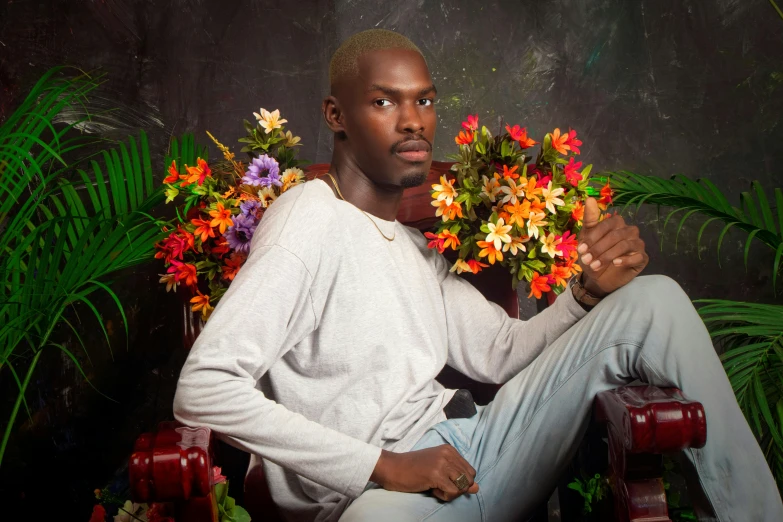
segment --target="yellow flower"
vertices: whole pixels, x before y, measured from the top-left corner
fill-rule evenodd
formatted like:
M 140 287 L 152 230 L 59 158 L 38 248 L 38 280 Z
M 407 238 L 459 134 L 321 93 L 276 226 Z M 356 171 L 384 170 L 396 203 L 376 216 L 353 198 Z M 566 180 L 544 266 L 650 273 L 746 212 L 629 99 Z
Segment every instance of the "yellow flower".
M 179 193 L 179 191 L 176 187 L 170 186 L 166 189 L 165 193 L 167 197 L 166 199 L 166 203 L 168 203 L 174 200 Z
M 290 130 L 285 132 L 284 136 L 285 136 L 286 140 L 284 143 L 285 147 L 291 148 L 297 145 L 301 140 L 301 138 L 297 136 L 293 136 L 292 132 Z
M 556 210 L 555 206 L 560 206 L 564 205 L 564 201 L 556 196 L 560 196 L 564 194 L 564 189 L 562 188 L 552 189 L 552 182 L 550 181 L 547 187 L 541 189 L 541 193 L 544 200 L 546 204 L 546 208 L 553 214 L 555 214 Z
M 489 179 L 485 174 L 482 178 L 484 183 L 482 189 L 482 193 L 488 197 L 491 202 L 496 202 L 496 196 L 501 192 L 501 188 L 499 183 L 496 177 L 490 178 Z
M 512 255 L 516 256 L 519 251 L 526 252 L 526 248 L 524 242 L 522 238 L 512 236 L 511 241 L 503 246 L 503 252 L 511 251 Z
M 553 232 L 548 235 L 543 236 L 541 241 L 542 245 L 541 248 L 541 252 L 548 253 L 552 259 L 557 255 L 558 247 L 560 240 L 556 240 L 556 236 Z
M 445 176 L 440 176 L 440 184 L 433 184 L 432 187 L 435 192 L 431 195 L 438 202 L 445 201 L 447 206 L 452 205 L 453 201 L 458 195 L 456 190 L 453 186 L 452 181 L 448 181 Z M 436 205 L 434 201 L 432 205 Z
M 512 225 L 505 225 L 503 217 L 497 220 L 497 224 L 489 223 L 486 225 L 490 231 L 485 240 L 487 242 L 493 242 L 496 250 L 500 250 L 502 243 L 511 243 L 511 238 L 508 232 L 513 228 Z
M 450 272 L 454 272 L 456 270 L 457 273 L 460 274 L 463 272 L 472 272 L 471 267 L 462 259 L 458 259 L 452 267 L 451 266 Z
M 505 195 L 501 201 L 502 203 L 506 203 L 510 201 L 515 204 L 519 199 L 525 199 L 525 188 L 523 184 L 518 185 L 514 179 L 507 179 L 508 186 L 502 186 L 501 190 Z M 523 180 L 525 178 L 520 178 Z
M 287 120 L 280 118 L 280 113 L 277 109 L 271 113 L 263 108 L 260 108 L 260 113 L 253 113 L 261 126 L 265 129 L 265 133 L 269 134 L 275 129 L 282 127 L 282 123 L 287 123 Z
M 275 200 L 277 196 L 274 191 L 273 187 L 263 187 L 258 191 L 257 196 L 260 201 L 263 208 L 267 208 L 269 204 Z
M 214 308 L 214 307 L 210 305 L 210 296 L 203 294 L 197 290 L 197 296 L 193 297 L 190 301 L 192 304 L 191 310 L 194 312 L 201 311 L 202 313 L 202 317 L 206 319 Z
M 176 274 L 174 272 L 169 274 L 158 274 L 162 276 L 159 281 L 161 283 L 166 283 L 166 291 L 168 292 L 172 290 L 172 289 L 176 290 L 178 284 L 175 278 Z
M 528 234 L 530 237 L 539 238 L 539 232 L 538 227 L 544 226 L 548 224 L 544 219 L 546 216 L 542 213 L 531 213 L 527 223 Z
M 304 173 L 301 169 L 294 167 L 287 169 L 283 172 L 281 180 L 283 184 L 281 188 L 281 193 L 296 185 L 300 183 L 304 180 Z

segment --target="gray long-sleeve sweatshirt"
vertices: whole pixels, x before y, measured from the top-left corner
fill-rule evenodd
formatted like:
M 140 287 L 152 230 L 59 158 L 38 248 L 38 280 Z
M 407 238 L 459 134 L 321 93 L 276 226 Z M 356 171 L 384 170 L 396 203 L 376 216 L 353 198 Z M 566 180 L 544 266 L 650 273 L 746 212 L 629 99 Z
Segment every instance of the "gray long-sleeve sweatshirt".
M 427 248 L 427 241 L 418 230 L 393 222 L 368 217 L 351 204 L 336 198 L 327 183 L 316 179 L 288 190 L 267 210 L 253 238 L 249 257 L 200 334 L 181 372 L 174 403 L 175 418 L 189 425 L 208 426 L 230 443 L 251 453 L 251 466 L 263 465 L 273 498 L 288 520 L 336 521 L 350 502 L 364 491 L 382 449 L 407 452 L 428 428 L 445 419 L 442 409 L 454 393 L 434 380 L 446 363 L 478 381 L 504 383 L 586 313 L 567 291 L 550 308 L 527 321 L 510 319 L 501 307 L 488 301 L 465 280 L 449 272 L 449 263 L 436 251 Z M 371 219 L 390 237 L 396 233 L 394 241 L 383 239 Z

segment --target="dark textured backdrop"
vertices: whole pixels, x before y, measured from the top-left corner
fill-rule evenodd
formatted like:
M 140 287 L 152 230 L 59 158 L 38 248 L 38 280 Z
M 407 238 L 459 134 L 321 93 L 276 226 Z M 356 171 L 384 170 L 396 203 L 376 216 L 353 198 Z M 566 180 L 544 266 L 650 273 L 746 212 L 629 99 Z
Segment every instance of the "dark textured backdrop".
M 377 27 L 399 30 L 421 46 L 440 92 L 435 157 L 442 160 L 454 148 L 452 137 L 465 114 L 477 112 L 493 130 L 499 118 L 526 126 L 537 140 L 555 126 L 576 128 L 584 142 L 583 157 L 600 169 L 624 169 L 666 177 L 675 173 L 708 178 L 731 193 L 746 189 L 753 178 L 769 187 L 782 185 L 783 140 L 783 23 L 767 0 L 692 0 L 408 1 L 354 0 L 285 2 L 216 0 L 7 1 L 0 9 L 0 120 L 4 119 L 38 76 L 52 65 L 70 64 L 88 70 L 103 68 L 109 76 L 102 103 L 123 107 L 105 130 L 118 135 L 144 125 L 160 152 L 169 135 L 193 130 L 202 139 L 207 128 L 231 146 L 242 133 L 241 120 L 260 108 L 279 108 L 303 142 L 302 156 L 321 163 L 330 159 L 331 137 L 319 114 L 320 101 L 327 89 L 327 60 L 342 39 L 357 31 Z M 109 403 L 84 387 L 73 368 L 53 355 L 38 375 L 34 420 L 23 423 L 2 473 L 2 496 L 19 506 L 32 505 L 45 497 L 79 520 L 87 518 L 91 490 L 105 482 L 122 463 L 137 432 L 168 416 L 175 378 L 184 355 L 178 343 L 176 302 L 157 287 L 154 268 L 142 273 L 123 291 L 125 304 L 133 308 L 133 337 L 128 350 L 96 362 L 89 372 L 119 404 Z M 721 297 L 770 302 L 771 254 L 754 247 L 748 274 L 741 267 L 740 234 L 724 244 L 724 269 L 717 268 L 714 251 L 716 233 L 708 234 L 698 261 L 694 227 L 686 227 L 677 252 L 667 240 L 661 253 L 657 247 L 661 223 L 651 210 L 637 216 L 651 251 L 650 273 L 664 273 L 678 280 L 693 297 Z M 0 378 L 3 410 L 14 387 L 5 373 Z M 106 352 L 95 337 L 92 352 Z

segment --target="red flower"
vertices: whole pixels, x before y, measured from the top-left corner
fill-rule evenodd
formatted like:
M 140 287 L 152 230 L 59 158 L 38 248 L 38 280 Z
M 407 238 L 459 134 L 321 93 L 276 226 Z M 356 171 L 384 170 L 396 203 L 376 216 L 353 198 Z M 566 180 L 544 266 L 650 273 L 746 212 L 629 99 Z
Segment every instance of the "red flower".
M 225 260 L 225 264 L 222 268 L 222 278 L 232 281 L 240 269 L 245 260 L 244 257 L 234 252 L 229 258 Z
M 474 131 L 478 130 L 478 114 L 474 115 L 467 115 L 467 121 L 461 123 L 463 128 L 467 131 Z
M 106 512 L 105 508 L 102 505 L 98 504 L 94 506 L 92 514 L 88 522 L 105 522 Z
M 431 240 L 428 244 L 428 248 L 436 248 L 441 255 L 445 249 L 445 239 L 435 234 L 430 232 L 426 232 L 425 237 Z
M 173 160 L 171 165 L 168 170 L 169 174 L 163 181 L 163 183 L 169 183 L 167 184 L 173 183 L 179 180 L 179 173 L 177 169 L 175 161 Z
M 549 182 L 552 180 L 552 176 L 553 175 L 549 174 L 547 176 L 540 178 L 538 182 L 536 184 L 536 188 L 545 187 L 547 187 Z
M 602 210 L 606 210 L 608 205 L 612 203 L 613 193 L 609 182 L 607 181 L 606 185 L 601 189 L 600 193 L 601 197 L 598 201 L 598 205 Z
M 197 276 L 197 270 L 195 265 L 182 263 L 172 259 L 172 265 L 167 269 L 167 273 L 175 273 L 175 281 L 179 282 L 183 280 L 186 285 L 191 286 L 196 285 L 198 281 Z
M 474 136 L 473 132 L 469 131 L 460 131 L 459 135 L 455 139 L 456 144 L 461 145 L 469 145 L 473 142 Z
M 528 137 L 526 128 L 520 128 L 519 125 L 516 125 L 512 128 L 507 125 L 506 129 L 513 140 L 519 142 L 520 148 L 524 149 L 529 148 L 538 143 Z
M 567 164 L 564 168 L 566 178 L 568 182 L 575 186 L 584 178 L 581 173 L 576 171 L 582 167 L 582 162 L 576 162 L 572 156 Z
M 220 236 L 216 241 L 214 246 L 210 248 L 210 253 L 220 258 L 231 250 L 227 240 L 224 236 Z
M 577 132 L 570 128 L 565 144 L 569 146 L 571 151 L 575 154 L 580 154 L 580 150 L 578 147 L 582 145 L 583 141 L 576 139 Z
M 227 479 L 224 475 L 223 477 L 221 468 L 217 466 L 213 466 L 212 471 L 213 471 L 212 476 L 212 486 L 219 483 L 226 482 Z
M 485 264 L 473 259 L 471 259 L 466 262 L 469 266 L 472 273 L 475 274 L 479 273 L 482 269 L 487 267 L 490 265 Z

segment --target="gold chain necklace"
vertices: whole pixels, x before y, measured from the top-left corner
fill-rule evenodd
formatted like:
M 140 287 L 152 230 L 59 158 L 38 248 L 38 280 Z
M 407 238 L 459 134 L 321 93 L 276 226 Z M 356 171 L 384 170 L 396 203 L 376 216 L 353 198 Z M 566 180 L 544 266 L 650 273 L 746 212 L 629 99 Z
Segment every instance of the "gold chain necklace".
M 390 242 L 394 240 L 396 236 L 396 230 L 391 238 L 387 237 L 383 232 L 375 221 L 364 211 L 357 207 L 355 207 L 359 210 L 372 222 L 375 227 L 384 238 L 385 239 Z M 346 201 L 342 194 L 335 178 L 331 173 L 327 172 L 327 174 L 330 178 L 341 200 Z

